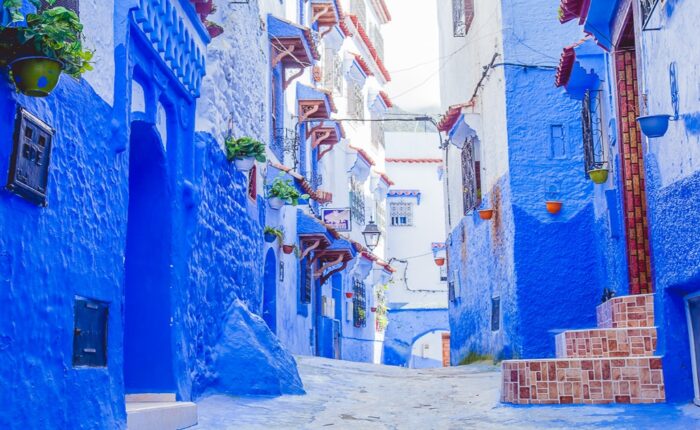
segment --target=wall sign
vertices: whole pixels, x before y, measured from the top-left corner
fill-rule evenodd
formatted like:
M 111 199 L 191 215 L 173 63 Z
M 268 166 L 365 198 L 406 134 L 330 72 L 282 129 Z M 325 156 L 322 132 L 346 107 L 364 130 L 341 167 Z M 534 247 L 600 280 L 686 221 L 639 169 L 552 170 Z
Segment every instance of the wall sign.
M 322 216 L 323 222 L 336 230 L 340 232 L 348 232 L 352 230 L 352 219 L 351 212 L 350 208 L 343 208 L 339 209 L 322 209 Z
M 20 107 L 17 114 L 14 142 L 10 163 L 9 175 L 6 189 L 40 206 L 46 206 L 47 188 L 50 159 L 54 131 L 51 127 L 24 109 Z

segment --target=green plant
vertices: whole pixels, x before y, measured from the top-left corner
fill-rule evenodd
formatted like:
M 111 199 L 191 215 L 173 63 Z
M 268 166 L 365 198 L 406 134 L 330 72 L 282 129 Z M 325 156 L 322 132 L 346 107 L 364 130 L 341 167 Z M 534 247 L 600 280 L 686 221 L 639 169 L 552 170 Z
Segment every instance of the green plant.
M 264 229 L 264 234 L 269 234 L 273 235 L 277 238 L 277 242 L 281 245 L 283 242 L 284 236 L 284 232 L 280 229 L 268 226 L 267 225 Z
M 251 157 L 255 158 L 259 162 L 266 162 L 265 146 L 264 144 L 250 137 L 244 137 L 236 139 L 232 137 L 227 137 L 225 143 L 227 157 L 229 161 Z
M 18 58 L 33 56 L 44 56 L 60 61 L 63 65 L 63 71 L 78 79 L 85 71 L 92 70 L 91 61 L 94 52 L 82 48 L 82 33 L 83 27 L 77 14 L 73 11 L 60 6 L 52 7 L 56 0 L 29 0 L 37 9 L 37 13 L 21 13 L 22 0 L 3 0 L 2 4 L 10 13 L 12 21 L 11 26 L 0 26 L 0 62 L 4 65 Z M 26 26 L 17 26 L 16 24 L 26 20 Z
M 298 205 L 300 199 L 309 199 L 309 194 L 301 194 L 292 184 L 292 179 L 283 179 L 283 173 L 279 177 L 274 179 L 268 193 L 268 197 L 275 197 L 280 199 L 286 203 L 294 206 Z

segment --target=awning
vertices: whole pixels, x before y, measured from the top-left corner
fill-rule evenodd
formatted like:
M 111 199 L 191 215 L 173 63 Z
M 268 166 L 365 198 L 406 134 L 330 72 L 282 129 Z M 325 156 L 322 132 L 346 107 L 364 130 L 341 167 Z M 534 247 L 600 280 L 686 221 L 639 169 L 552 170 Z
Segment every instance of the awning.
M 585 16 L 584 32 L 594 37 L 598 44 L 608 51 L 612 50 L 612 27 L 615 16 L 620 0 L 586 0 L 591 3 Z
M 319 148 L 317 159 L 321 160 L 323 156 L 332 150 L 338 142 L 339 143 L 345 136 L 344 131 L 340 123 L 330 120 L 332 121 L 321 121 L 317 123 L 313 123 L 309 129 L 308 134 L 312 140 L 312 148 L 314 149 Z
M 590 0 L 560 0 L 559 19 L 562 24 L 573 20 L 579 17 L 579 24 L 583 24 L 590 5 Z
M 321 34 L 324 35 L 340 22 L 340 14 L 337 0 L 311 0 L 311 9 L 312 13 L 311 24 L 317 23 L 319 28 L 324 27 L 329 29 Z
M 564 86 L 569 96 L 577 100 L 582 100 L 587 90 L 593 90 L 598 87 L 600 80 L 595 70 L 598 69 L 604 70 L 605 65 L 602 53 L 590 39 L 583 39 L 577 43 L 564 48 L 557 71 L 555 79 L 555 84 L 558 88 Z
M 331 114 L 336 112 L 336 110 L 331 93 L 301 84 L 297 82 L 296 92 L 296 96 L 298 104 L 298 109 L 299 121 L 302 122 L 311 119 L 329 119 Z
M 476 128 L 476 124 L 480 124 L 481 120 L 478 114 L 461 114 L 458 119 L 454 122 L 453 126 L 449 131 L 448 136 L 451 144 L 462 150 L 466 141 L 472 139 L 479 141 L 479 137 Z
M 363 82 L 368 76 L 372 76 L 374 75 L 369 65 L 361 55 L 353 53 L 352 56 L 352 66 L 348 72 L 350 78 L 356 81 Z
M 312 252 L 319 252 L 328 247 L 333 242 L 334 238 L 328 229 L 318 220 L 305 214 L 302 210 L 297 209 L 297 234 L 299 241 L 301 254 L 300 259 L 306 258 Z
M 375 162 L 367 152 L 362 149 L 351 146 L 348 148 L 355 150 L 357 155 L 355 161 L 349 171 L 355 177 L 362 182 L 363 182 L 368 178 L 371 171 L 371 167 L 375 165 Z
M 449 107 L 447 111 L 439 123 L 437 128 L 441 132 L 447 132 L 452 129 L 462 113 L 463 108 L 472 106 L 472 103 L 464 103 L 462 104 L 454 105 Z
M 292 22 L 274 16 L 269 13 L 267 21 L 267 26 L 269 38 L 273 46 L 273 58 L 272 63 L 273 67 L 281 62 L 285 67 L 300 68 L 302 69 L 312 65 L 313 61 L 320 59 L 314 42 L 311 36 L 310 29 L 298 25 Z
M 421 194 L 420 190 L 390 190 L 387 194 L 387 198 L 416 198 L 418 204 L 420 204 Z

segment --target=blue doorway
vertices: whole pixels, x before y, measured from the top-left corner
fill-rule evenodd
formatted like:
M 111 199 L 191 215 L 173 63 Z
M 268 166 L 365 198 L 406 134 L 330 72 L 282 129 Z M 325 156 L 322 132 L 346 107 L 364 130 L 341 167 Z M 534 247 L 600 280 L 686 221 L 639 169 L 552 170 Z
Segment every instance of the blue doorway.
M 266 255 L 264 267 L 264 279 L 263 302 L 263 318 L 272 332 L 276 334 L 276 289 L 277 267 L 277 261 L 273 249 L 269 249 Z
M 127 393 L 152 393 L 175 392 L 171 331 L 171 300 L 170 296 L 171 278 L 171 204 L 167 160 L 162 142 L 153 125 L 142 121 L 134 121 L 131 127 L 129 162 L 129 199 L 125 264 L 124 331 L 124 369 L 125 389 Z

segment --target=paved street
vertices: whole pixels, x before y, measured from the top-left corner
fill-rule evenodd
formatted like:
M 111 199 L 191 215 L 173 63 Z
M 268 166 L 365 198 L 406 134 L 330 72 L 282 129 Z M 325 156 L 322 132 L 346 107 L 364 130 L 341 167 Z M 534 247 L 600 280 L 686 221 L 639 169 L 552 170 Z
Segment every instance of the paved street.
M 276 398 L 237 398 L 218 395 L 205 398 L 199 404 L 199 425 L 193 428 L 200 430 L 253 429 L 323 429 L 327 428 L 398 429 L 598 429 L 602 428 L 625 429 L 700 429 L 700 409 L 690 405 L 614 406 L 591 407 L 587 406 L 515 407 L 498 403 L 500 381 L 498 367 L 479 365 L 427 370 L 419 370 L 336 361 L 309 357 L 297 357 L 300 372 L 308 394 L 304 396 L 284 396 Z

